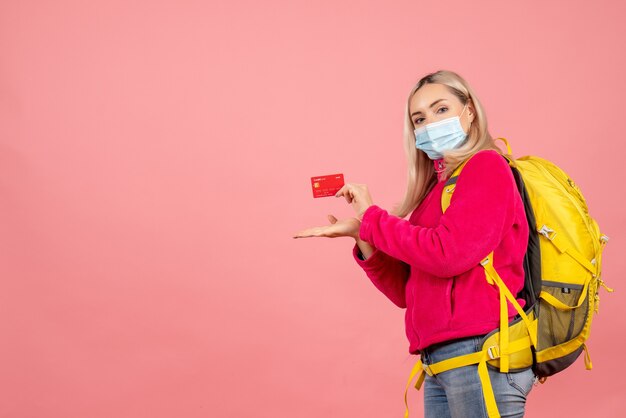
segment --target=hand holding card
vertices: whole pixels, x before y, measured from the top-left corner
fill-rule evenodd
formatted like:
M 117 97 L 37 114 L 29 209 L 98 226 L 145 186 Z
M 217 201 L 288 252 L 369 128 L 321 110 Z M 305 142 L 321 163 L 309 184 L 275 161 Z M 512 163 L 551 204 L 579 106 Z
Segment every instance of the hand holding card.
M 332 215 L 327 215 L 331 225 L 313 227 L 300 231 L 292 236 L 293 238 L 316 237 L 328 237 L 332 238 L 336 237 L 347 236 L 358 239 L 362 215 L 365 210 L 373 204 L 368 190 L 366 185 L 352 183 L 344 184 L 344 178 L 342 173 L 330 175 L 311 177 L 311 181 L 314 198 L 333 196 L 337 197 L 344 196 L 347 202 L 351 204 L 357 213 L 357 217 L 355 217 L 339 220 Z
M 363 214 L 369 207 L 373 205 L 373 202 L 366 184 L 346 183 L 335 195 L 335 197 L 344 196 L 347 202 L 352 204 L 353 207 L 357 214 L 357 219 L 362 220 Z

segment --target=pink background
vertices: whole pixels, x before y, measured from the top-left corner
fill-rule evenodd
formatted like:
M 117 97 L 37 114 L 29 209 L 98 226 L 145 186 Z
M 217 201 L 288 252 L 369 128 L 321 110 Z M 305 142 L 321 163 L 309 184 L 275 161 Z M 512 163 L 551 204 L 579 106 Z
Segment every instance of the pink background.
M 241 1 L 233 2 L 173 1 L 3 1 L 0 13 L 0 417 L 402 417 L 403 392 L 413 361 L 404 332 L 404 313 L 377 291 L 351 257 L 352 239 L 291 239 L 292 233 L 309 226 L 327 224 L 326 215 L 352 216 L 351 206 L 334 198 L 312 199 L 310 176 L 343 172 L 347 181 L 367 184 L 377 205 L 389 209 L 401 198 L 405 185 L 405 162 L 402 145 L 403 110 L 408 91 L 423 74 L 440 69 L 456 70 L 472 84 L 487 110 L 492 135 L 509 138 L 516 156 L 532 154 L 551 159 L 567 171 L 583 189 L 592 214 L 611 240 L 605 251 L 604 278 L 617 292 L 601 292 L 602 302 L 589 343 L 594 369 L 585 372 L 582 360 L 530 393 L 528 417 L 616 417 L 625 414 L 624 351 L 626 317 L 624 183 L 623 169 L 626 11 L 623 1 L 527 1 L 369 2 Z M 412 417 L 422 414 L 422 392 L 410 391 Z

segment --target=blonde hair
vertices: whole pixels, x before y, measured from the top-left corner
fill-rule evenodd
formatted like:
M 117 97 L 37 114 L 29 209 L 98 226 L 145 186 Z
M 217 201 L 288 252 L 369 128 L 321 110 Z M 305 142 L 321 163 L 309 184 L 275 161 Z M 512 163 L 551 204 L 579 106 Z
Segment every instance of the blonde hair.
M 404 131 L 404 145 L 408 163 L 408 180 L 405 195 L 401 203 L 395 206 L 391 213 L 403 218 L 415 209 L 437 182 L 437 178 L 432 161 L 425 152 L 416 148 L 413 123 L 410 114 L 410 102 L 413 95 L 425 84 L 436 83 L 445 85 L 464 105 L 471 101 L 475 111 L 475 116 L 472 122 L 465 142 L 459 147 L 444 153 L 445 170 L 441 175 L 446 179 L 464 161 L 477 152 L 484 149 L 492 149 L 502 154 L 501 149 L 496 145 L 487 128 L 487 120 L 485 112 L 480 102 L 471 87 L 461 76 L 454 72 L 445 70 L 440 70 L 422 77 L 412 89 L 408 96 L 406 105 Z

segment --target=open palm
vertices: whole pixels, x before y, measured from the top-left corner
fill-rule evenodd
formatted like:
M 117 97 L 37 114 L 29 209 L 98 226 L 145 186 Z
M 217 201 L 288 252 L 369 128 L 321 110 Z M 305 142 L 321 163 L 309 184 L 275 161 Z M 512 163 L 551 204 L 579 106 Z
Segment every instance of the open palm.
M 328 215 L 328 218 L 331 223 L 330 225 L 313 227 L 300 231 L 293 236 L 293 238 L 318 237 L 327 237 L 332 238 L 346 236 L 357 238 L 358 236 L 360 225 L 360 221 L 354 217 L 338 220 L 332 215 Z

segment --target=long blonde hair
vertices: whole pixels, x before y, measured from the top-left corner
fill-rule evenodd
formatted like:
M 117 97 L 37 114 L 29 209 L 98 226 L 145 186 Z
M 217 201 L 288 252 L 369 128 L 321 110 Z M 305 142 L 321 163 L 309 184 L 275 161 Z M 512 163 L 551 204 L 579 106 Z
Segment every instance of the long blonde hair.
M 446 85 L 453 94 L 465 105 L 468 101 L 472 103 L 475 111 L 475 117 L 472 122 L 465 142 L 459 147 L 444 153 L 445 171 L 441 174 L 447 179 L 457 166 L 475 153 L 484 149 L 492 149 L 502 154 L 501 149 L 496 145 L 487 128 L 487 120 L 485 112 L 480 102 L 471 87 L 461 76 L 454 72 L 445 70 L 440 70 L 422 77 L 412 89 L 408 96 L 406 105 L 404 131 L 404 143 L 408 164 L 408 181 L 404 198 L 390 213 L 403 218 L 415 209 L 437 182 L 437 178 L 432 161 L 426 153 L 416 148 L 413 123 L 410 114 L 410 102 L 413 95 L 425 84 L 434 83 Z

